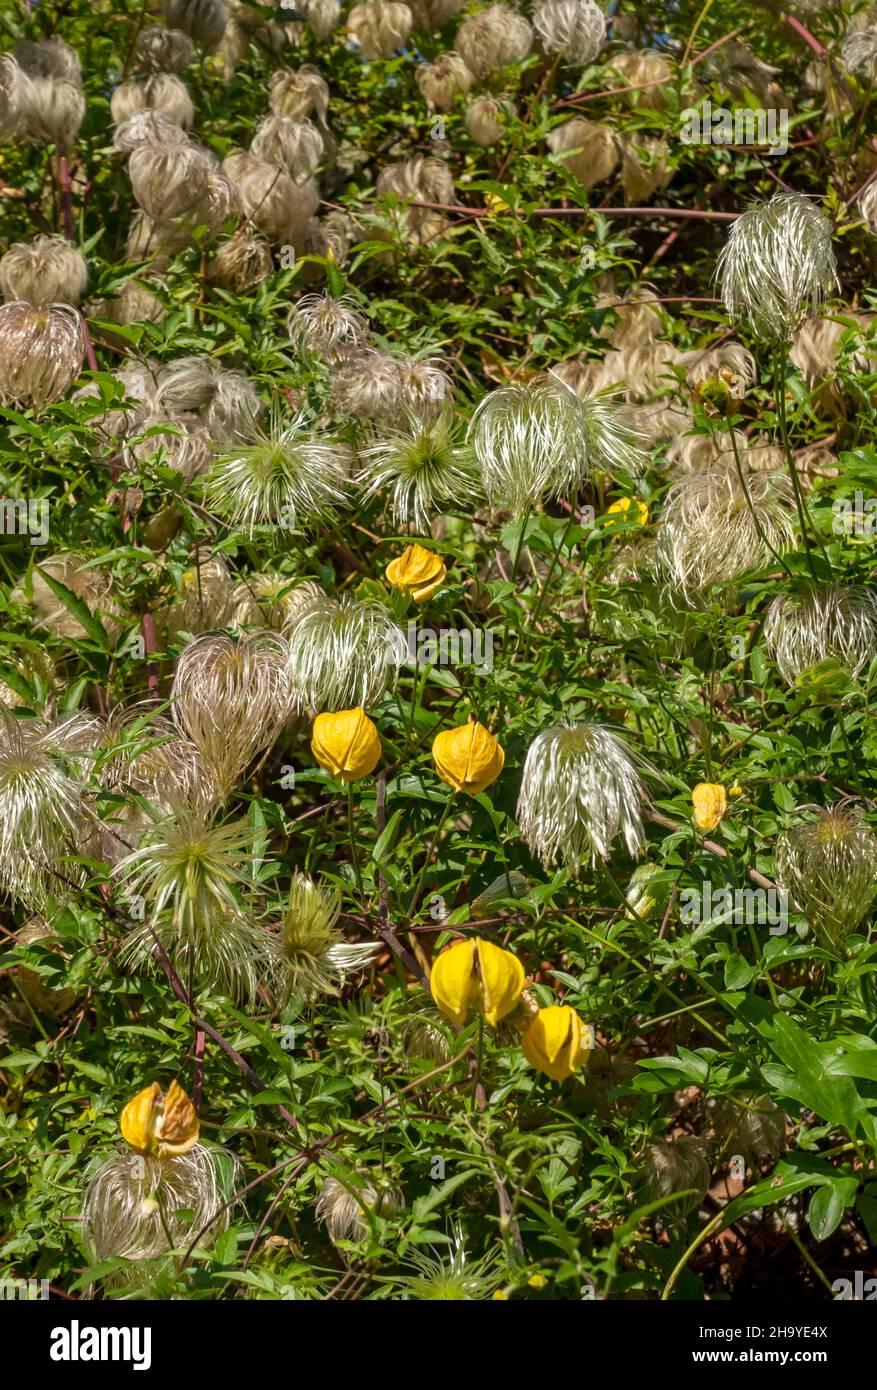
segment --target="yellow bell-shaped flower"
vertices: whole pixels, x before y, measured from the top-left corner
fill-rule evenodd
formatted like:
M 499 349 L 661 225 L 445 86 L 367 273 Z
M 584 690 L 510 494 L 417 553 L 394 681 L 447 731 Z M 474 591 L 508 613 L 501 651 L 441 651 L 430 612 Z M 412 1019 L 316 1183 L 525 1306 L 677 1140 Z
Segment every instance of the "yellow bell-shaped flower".
M 719 825 L 727 810 L 727 796 L 724 788 L 721 784 L 697 783 L 692 792 L 692 801 L 695 824 L 701 831 L 711 831 Z
M 173 1082 L 164 1097 L 157 1082 L 141 1090 L 123 1109 L 120 1116 L 120 1128 L 123 1138 L 136 1152 L 162 1159 L 186 1153 L 197 1143 L 199 1135 L 199 1120 L 191 1100 L 177 1082 Z
M 439 733 L 433 742 L 432 752 L 437 772 L 442 779 L 457 791 L 472 794 L 480 793 L 498 777 L 504 765 L 505 757 L 503 748 L 484 726 L 477 722 L 470 723 Z
M 431 993 L 438 1008 L 458 1026 L 462 1025 L 471 1006 L 475 1006 L 492 1028 L 516 1007 L 522 992 L 525 976 L 522 964 L 512 953 L 478 937 L 456 943 L 437 957 L 432 967 L 430 979 Z
M 557 1081 L 565 1080 L 587 1062 L 591 1045 L 590 1031 L 573 1009 L 566 1005 L 553 1005 L 541 1008 L 522 1038 L 522 1049 L 529 1064 Z
M 311 747 L 314 756 L 319 765 L 345 783 L 354 782 L 370 774 L 378 763 L 382 750 L 380 738 L 376 726 L 360 708 L 337 712 L 319 714 L 313 723 Z
M 386 567 L 385 574 L 390 584 L 418 603 L 422 603 L 431 597 L 446 579 L 447 569 L 442 557 L 415 543 L 408 546 L 403 553 Z
M 613 502 L 607 509 L 607 515 L 618 515 L 626 521 L 635 523 L 643 527 L 648 523 L 649 511 L 647 504 L 641 498 L 630 496 L 624 496 Z

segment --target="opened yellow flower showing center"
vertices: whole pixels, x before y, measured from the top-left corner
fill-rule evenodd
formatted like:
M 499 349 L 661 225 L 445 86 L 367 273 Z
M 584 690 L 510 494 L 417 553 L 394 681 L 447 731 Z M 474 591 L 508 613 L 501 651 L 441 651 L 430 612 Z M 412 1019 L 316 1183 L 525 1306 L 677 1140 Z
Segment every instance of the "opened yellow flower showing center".
M 617 515 L 626 521 L 635 523 L 644 527 L 648 522 L 649 516 L 648 506 L 644 501 L 637 497 L 624 496 L 613 502 L 607 509 L 607 515 Z
M 138 1093 L 123 1109 L 120 1116 L 120 1130 L 125 1141 L 138 1153 L 162 1159 L 184 1154 L 197 1143 L 199 1135 L 199 1120 L 191 1100 L 177 1082 L 173 1082 L 164 1096 L 158 1083 L 151 1084 Z
M 591 1047 L 591 1032 L 572 1008 L 566 1005 L 552 1005 L 540 1009 L 522 1038 L 522 1049 L 529 1064 L 557 1081 L 564 1081 L 587 1062 Z
M 380 738 L 376 727 L 361 708 L 319 714 L 313 724 L 311 746 L 314 757 L 320 766 L 344 782 L 354 782 L 370 774 L 378 763 L 382 751 Z
M 456 791 L 475 794 L 484 790 L 498 777 L 504 765 L 505 757 L 503 748 L 482 724 L 473 722 L 438 734 L 433 743 L 432 752 L 437 772 L 442 779 Z
M 438 1008 L 458 1026 L 463 1024 L 470 1007 L 475 1007 L 492 1028 L 516 1007 L 522 992 L 525 975 L 520 961 L 512 953 L 478 937 L 457 943 L 446 950 L 433 962 L 430 979 L 431 993 Z
M 721 784 L 697 783 L 692 792 L 693 813 L 696 826 L 703 831 L 710 831 L 716 828 L 724 816 L 727 809 L 727 796 L 724 788 Z
M 447 569 L 442 557 L 415 543 L 408 546 L 402 554 L 387 566 L 385 572 L 388 582 L 418 603 L 426 601 L 440 588 L 447 575 Z

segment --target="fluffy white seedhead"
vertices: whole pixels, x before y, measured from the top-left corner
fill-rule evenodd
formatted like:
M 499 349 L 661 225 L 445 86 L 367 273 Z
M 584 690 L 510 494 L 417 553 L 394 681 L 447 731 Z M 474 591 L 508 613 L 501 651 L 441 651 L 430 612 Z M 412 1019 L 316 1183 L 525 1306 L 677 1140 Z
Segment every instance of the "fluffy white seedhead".
M 271 746 L 291 712 L 292 698 L 286 641 L 278 635 L 264 632 L 233 637 L 223 634 L 209 634 L 196 638 L 180 654 L 171 693 L 173 719 L 179 729 L 195 745 L 221 794 L 226 796 L 257 755 Z
M 794 544 L 793 499 L 789 480 L 784 476 L 750 472 L 744 489 L 733 462 L 716 462 L 682 477 L 668 492 L 655 539 L 654 556 L 660 571 L 686 600 L 696 604 L 707 589 L 765 569 Z
M 546 868 L 559 860 L 577 876 L 582 863 L 608 859 L 612 842 L 621 835 L 631 856 L 638 856 L 644 843 L 642 812 L 647 795 L 632 751 L 618 735 L 596 724 L 561 721 L 538 735 L 531 744 L 526 757 L 516 816 L 525 842 Z
M 533 24 L 547 53 L 558 53 L 564 65 L 581 67 L 594 61 L 602 48 L 606 38 L 606 21 L 602 9 L 592 0 L 548 0 L 534 9 Z
M 124 884 L 122 904 L 142 899 L 145 909 L 125 940 L 120 959 L 134 969 L 158 969 L 157 946 L 167 955 L 181 979 L 193 978 L 201 989 L 215 990 L 237 1000 L 251 999 L 262 979 L 271 977 L 277 966 L 276 938 L 255 925 L 242 893 L 249 884 L 254 842 L 258 833 L 246 820 L 213 825 L 205 813 L 186 807 L 148 827 L 141 835 L 138 848 L 119 862 L 113 872 Z
M 763 630 L 769 652 L 785 680 L 792 686 L 808 670 L 825 660 L 832 659 L 844 665 L 852 676 L 858 675 L 877 655 L 877 597 L 870 588 L 833 583 L 823 584 L 809 583 L 780 594 L 768 608 Z
M 504 4 L 497 3 L 466 18 L 458 30 L 455 47 L 470 71 L 479 80 L 508 65 L 522 62 L 529 52 L 533 41 L 533 32 L 527 20 L 516 10 Z
M 135 1268 L 116 1272 L 109 1281 L 113 1285 L 139 1284 L 144 1264 L 184 1247 L 195 1233 L 210 1222 L 206 1243 L 208 1247 L 228 1226 L 233 1205 L 225 1205 L 235 1188 L 240 1164 L 230 1152 L 197 1144 L 185 1153 L 161 1160 L 122 1149 L 93 1163 L 88 1173 L 81 1217 L 83 1238 L 91 1262 L 95 1264 L 118 1257 L 132 1262 Z
M 592 436 L 591 422 L 581 400 L 557 377 L 550 373 L 523 384 L 497 388 L 482 399 L 471 420 L 468 439 L 476 454 L 488 498 L 519 516 L 547 496 L 555 496 L 587 477 Z
M 367 59 L 386 59 L 407 39 L 413 24 L 413 16 L 408 6 L 395 0 L 365 0 L 351 9 L 348 19 L 348 29 L 351 37 Z
M 426 534 L 433 519 L 447 508 L 470 507 L 476 487 L 475 457 L 470 446 L 459 443 L 450 411 L 443 412 L 435 419 L 425 419 L 409 409 L 403 427 L 382 429 L 372 444 L 359 451 L 363 466 L 357 479 L 367 498 L 382 496 L 387 497 L 394 522 L 401 526 L 412 524 Z
M 251 144 L 252 153 L 261 159 L 283 167 L 294 180 L 299 181 L 315 173 L 323 157 L 324 151 L 324 140 L 318 129 L 308 120 L 297 120 L 291 117 L 272 114 L 263 119 L 256 132 Z
M 328 597 L 316 599 L 299 618 L 289 635 L 290 672 L 295 699 L 299 710 L 334 711 L 357 708 L 368 709 L 378 701 L 397 672 L 406 650 L 405 636 L 383 604 L 359 600 L 345 594 L 339 602 Z
M 88 274 L 85 260 L 79 251 L 64 237 L 52 235 L 39 235 L 28 243 L 14 243 L 0 259 L 0 291 L 6 301 L 25 300 L 32 304 L 45 305 L 54 303 L 77 304 L 85 290 Z
M 287 322 L 287 327 L 291 342 L 300 355 L 312 354 L 332 362 L 338 361 L 365 344 L 369 335 L 369 328 L 363 316 L 344 298 L 336 298 L 327 292 L 322 294 L 310 294 L 302 297 L 291 309 Z
M 61 303 L 35 305 L 19 299 L 0 306 L 0 401 L 20 406 L 31 404 L 37 409 L 64 396 L 80 373 L 84 358 L 84 345 L 79 314 L 72 305 Z
M 34 910 L 44 911 L 51 903 L 64 899 L 69 883 L 78 881 L 80 870 L 69 863 L 69 857 L 80 852 L 84 785 L 87 766 L 82 753 L 99 736 L 94 722 L 78 716 L 58 724 L 14 717 L 5 707 L 0 707 L 0 890 Z
M 326 520 L 347 501 L 349 454 L 345 446 L 316 441 L 306 427 L 304 414 L 288 420 L 275 419 L 266 430 L 257 430 L 253 444 L 235 446 L 216 460 L 211 469 L 207 487 L 208 503 L 237 527 L 252 535 L 257 527 L 266 526 L 292 531 Z
M 756 332 L 779 341 L 787 341 L 803 315 L 817 310 L 837 276 L 830 222 L 810 198 L 795 192 L 780 192 L 741 215 L 733 225 L 716 267 L 723 299 L 732 320 L 748 322 Z
M 777 881 L 823 942 L 836 950 L 871 910 L 877 886 L 877 837 L 863 821 L 859 809 L 841 805 L 824 811 L 816 820 L 783 832 L 775 843 L 774 858 Z

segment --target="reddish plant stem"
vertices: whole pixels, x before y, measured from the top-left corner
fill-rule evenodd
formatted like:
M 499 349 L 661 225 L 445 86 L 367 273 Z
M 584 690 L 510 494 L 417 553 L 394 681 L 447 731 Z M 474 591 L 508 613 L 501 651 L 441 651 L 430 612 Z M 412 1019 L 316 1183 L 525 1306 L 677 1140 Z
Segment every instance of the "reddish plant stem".
M 156 652 L 157 648 L 154 620 L 152 613 L 146 611 L 141 618 L 141 628 L 147 657 Z M 147 675 L 150 698 L 157 704 L 160 700 L 157 671 L 155 663 L 150 660 L 147 664 Z

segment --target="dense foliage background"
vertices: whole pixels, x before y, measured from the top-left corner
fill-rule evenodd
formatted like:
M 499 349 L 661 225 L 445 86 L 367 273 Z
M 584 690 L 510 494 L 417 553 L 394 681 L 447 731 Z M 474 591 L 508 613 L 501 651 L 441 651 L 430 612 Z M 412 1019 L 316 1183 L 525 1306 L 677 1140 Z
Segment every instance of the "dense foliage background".
M 220 158 L 248 148 L 268 110 L 272 75 L 312 64 L 327 84 L 317 214 L 270 241 L 270 270 L 243 292 L 223 284 L 212 261 L 222 241 L 259 229 L 260 210 L 185 229 L 170 249 L 128 240 L 135 209 L 127 158 L 114 147 L 111 99 L 122 81 L 145 78 L 137 38 L 164 15 L 151 0 L 15 2 L 0 16 L 0 49 L 57 37 L 79 54 L 86 111 L 69 149 L 9 132 L 0 148 L 3 247 L 66 230 L 89 264 L 83 307 L 95 365 L 40 408 L 10 393 L 0 344 L 0 491 L 51 505 L 48 545 L 9 531 L 0 539 L 1 695 L 16 719 L 108 718 L 122 704 L 167 705 L 178 654 L 201 631 L 275 625 L 258 607 L 240 617 L 241 581 L 260 574 L 385 601 L 404 626 L 491 635 L 490 665 L 407 663 L 371 711 L 384 747 L 377 773 L 346 788 L 313 761 L 308 716 L 295 715 L 241 778 L 216 819 L 246 819 L 253 833 L 237 891 L 254 921 L 277 922 L 296 869 L 340 893 L 343 938 L 382 947 L 336 994 L 296 992 L 284 1008 L 264 983 L 248 1001 L 125 959 L 127 899 L 92 823 L 117 816 L 129 792 L 107 783 L 100 738 L 79 768 L 91 817 L 65 870 L 69 892 L 45 910 L 51 934 L 27 932 L 35 905 L 15 898 L 15 847 L 5 837 L 0 996 L 0 1273 L 82 1295 L 115 1266 L 93 1266 L 77 1223 L 89 1161 L 113 1153 L 121 1107 L 147 1084 L 177 1080 L 200 1104 L 202 1142 L 224 1146 L 241 1160 L 229 1229 L 159 1264 L 135 1292 L 194 1298 L 748 1298 L 834 1298 L 833 1280 L 873 1272 L 877 1217 L 877 1027 L 870 887 L 840 939 L 828 940 L 792 902 L 787 924 L 711 909 L 697 922 L 681 911 L 686 892 L 776 888 L 776 839 L 842 802 L 875 827 L 874 650 L 858 669 L 832 655 L 792 685 L 780 674 L 761 630 L 769 602 L 800 578 L 872 584 L 873 532 L 836 524 L 839 499 L 862 510 L 876 492 L 874 283 L 877 209 L 860 199 L 877 167 L 873 67 L 843 61 L 845 36 L 877 22 L 860 4 L 612 3 L 605 46 L 585 65 L 539 45 L 431 109 L 417 80 L 478 7 L 412 3 L 418 22 L 387 57 L 365 58 L 328 4 L 290 20 L 275 6 L 228 4 L 229 27 L 219 47 L 201 45 L 180 75 L 194 104 L 193 137 Z M 286 317 L 305 292 L 348 297 L 369 325 L 372 346 L 400 360 L 440 357 L 453 381 L 459 439 L 484 393 L 554 367 L 584 397 L 605 389 L 629 404 L 646 439 L 648 469 L 636 483 L 595 474 L 584 490 L 515 516 L 472 492 L 441 506 L 428 528 L 398 525 L 384 495 L 352 498 L 332 522 L 229 526 L 201 471 L 179 471 L 155 413 L 126 429 L 103 425 L 131 394 L 114 374 L 135 362 L 156 369 L 193 354 L 248 375 L 269 413 L 305 411 L 310 431 L 364 455 L 386 428 L 339 406 L 338 366 L 291 343 Z M 530 741 L 559 717 L 613 726 L 648 764 L 647 844 L 638 869 L 620 840 L 577 877 L 529 854 L 515 808 Z M 644 561 L 672 486 L 728 452 L 732 428 L 753 476 L 786 468 L 783 429 L 804 486 L 811 550 L 798 538 L 782 557 L 712 580 L 687 604 Z M 818 320 L 795 332 L 790 355 L 729 319 L 715 284 L 716 262 L 737 214 L 781 188 L 811 195 L 830 221 L 839 277 Z M 443 1020 L 425 988 L 431 961 L 453 934 L 486 938 L 518 955 L 538 1004 L 567 1003 L 595 1030 L 589 1065 L 559 1084 L 529 1066 L 513 1033 Z M 429 757 L 433 736 L 476 717 L 505 748 L 503 774 L 477 796 L 450 795 Z M 684 140 L 685 111 L 708 98 L 715 108 L 789 113 L 788 150 Z M 415 537 L 446 561 L 447 582 L 421 606 L 400 601 L 384 570 Z M 332 1241 L 313 1204 L 331 1178 L 356 1192 L 371 1188 L 355 1238 Z M 707 833 L 692 821 L 691 788 L 703 781 L 732 790 L 723 819 Z M 466 110 L 485 93 L 497 97 L 501 134 L 485 148 L 473 140 Z M 556 134 L 574 116 L 602 128 L 577 162 Z M 35 566 L 72 551 L 79 567 L 34 593 Z M 418 157 L 442 162 L 393 185 L 375 190 L 382 171 Z M 647 509 L 607 510 L 634 491 Z

